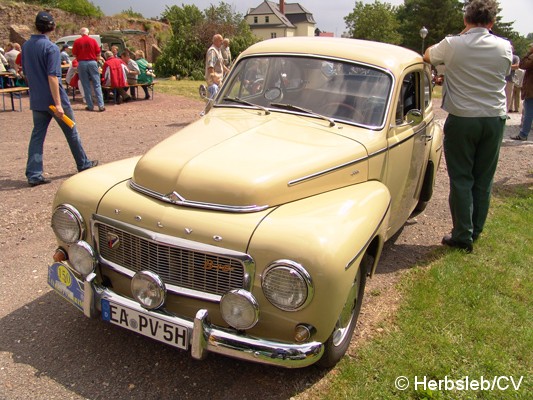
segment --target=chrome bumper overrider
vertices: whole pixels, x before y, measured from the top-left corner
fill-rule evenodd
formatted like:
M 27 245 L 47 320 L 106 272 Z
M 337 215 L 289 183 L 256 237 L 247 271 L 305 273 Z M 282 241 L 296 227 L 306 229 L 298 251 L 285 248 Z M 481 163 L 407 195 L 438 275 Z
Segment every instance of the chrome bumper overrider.
M 299 368 L 308 366 L 318 361 L 322 355 L 324 350 L 323 344 L 319 342 L 313 342 L 302 344 L 290 344 L 260 339 L 238 334 L 234 331 L 213 327 L 209 321 L 208 310 L 200 309 L 193 320 L 164 314 L 164 318 L 188 329 L 191 338 L 190 345 L 192 358 L 203 359 L 211 352 L 248 361 L 288 368 Z M 157 311 L 147 311 L 136 302 L 115 293 L 107 288 L 97 286 L 93 281 L 96 276 L 93 272 L 84 280 L 84 290 L 83 311 L 86 316 L 92 318 L 99 317 L 101 300 L 106 299 L 134 310 L 138 312 L 157 315 Z

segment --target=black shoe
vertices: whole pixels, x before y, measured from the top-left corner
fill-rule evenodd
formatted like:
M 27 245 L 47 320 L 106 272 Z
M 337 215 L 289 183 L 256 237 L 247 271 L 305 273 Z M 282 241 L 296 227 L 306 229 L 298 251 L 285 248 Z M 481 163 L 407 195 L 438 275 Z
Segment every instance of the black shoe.
M 463 250 L 467 253 L 472 253 L 473 249 L 473 245 L 469 243 L 466 243 L 458 242 L 453 239 L 452 239 L 451 235 L 447 235 L 445 236 L 444 236 L 441 243 L 449 247 Z
M 127 103 L 128 102 L 132 100 L 132 97 L 130 96 L 126 97 L 123 99 L 123 102 Z
M 87 105 L 85 108 L 86 111 L 93 111 L 93 109 L 88 107 Z
M 145 100 L 149 100 L 150 99 L 150 95 L 146 95 L 144 98 Z
M 96 167 L 99 163 L 99 161 L 98 160 L 95 160 L 91 161 L 89 166 L 78 171 L 81 172 L 91 168 Z
M 525 138 L 518 134 L 519 135 L 511 136 L 510 139 L 514 140 L 523 141 L 527 141 L 527 137 Z
M 100 106 L 102 107 L 99 107 L 99 112 L 102 112 L 106 110 L 104 106 Z
M 51 180 L 45 179 L 43 179 L 45 178 L 34 181 L 28 181 L 28 183 L 30 187 L 34 187 L 37 186 L 51 183 Z

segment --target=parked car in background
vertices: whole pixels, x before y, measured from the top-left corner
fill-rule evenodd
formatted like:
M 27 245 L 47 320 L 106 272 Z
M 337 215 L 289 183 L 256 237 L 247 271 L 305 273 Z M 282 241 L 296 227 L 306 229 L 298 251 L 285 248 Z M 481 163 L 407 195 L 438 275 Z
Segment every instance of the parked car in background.
M 109 49 L 113 46 L 117 46 L 120 54 L 126 47 L 125 43 L 121 35 L 119 33 L 115 34 L 89 35 L 89 36 L 95 39 L 99 45 L 102 50 L 104 48 Z M 75 40 L 81 37 L 81 35 L 70 35 L 59 38 L 54 42 L 61 48 L 63 44 L 67 44 L 71 50 Z
M 346 352 L 360 312 L 366 279 L 374 275 L 385 241 L 398 232 L 411 215 L 424 209 L 429 201 L 442 152 L 442 131 L 435 122 L 431 94 L 431 72 L 418 53 L 392 45 L 351 39 L 298 37 L 267 40 L 254 45 L 240 55 L 215 99 L 209 101 L 205 116 L 152 148 L 145 155 L 111 163 L 77 174 L 64 182 L 55 196 L 51 223 L 59 244 L 49 269 L 49 285 L 89 317 L 99 317 L 108 322 L 184 350 L 201 360 L 210 352 L 260 363 L 291 368 L 318 364 L 326 368 L 335 365 Z

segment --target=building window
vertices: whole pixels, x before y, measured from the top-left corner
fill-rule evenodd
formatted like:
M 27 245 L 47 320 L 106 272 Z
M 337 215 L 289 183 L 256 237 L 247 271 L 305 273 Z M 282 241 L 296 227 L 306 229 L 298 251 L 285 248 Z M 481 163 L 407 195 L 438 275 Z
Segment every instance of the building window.
M 254 23 L 258 23 L 258 18 L 256 15 L 254 18 Z
M 271 34 L 271 38 L 276 38 L 277 36 L 278 35 L 274 32 L 272 33 Z
M 265 23 L 269 23 L 269 16 L 265 16 Z

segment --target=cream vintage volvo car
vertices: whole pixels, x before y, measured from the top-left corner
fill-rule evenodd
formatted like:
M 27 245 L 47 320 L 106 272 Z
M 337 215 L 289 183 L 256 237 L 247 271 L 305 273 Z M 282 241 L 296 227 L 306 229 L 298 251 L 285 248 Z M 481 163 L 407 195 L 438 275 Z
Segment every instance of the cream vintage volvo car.
M 213 352 L 245 360 L 291 368 L 315 364 L 331 368 L 346 352 L 360 311 L 366 278 L 374 273 L 385 241 L 401 228 L 410 215 L 423 209 L 429 200 L 442 150 L 442 132 L 435 122 L 431 96 L 431 73 L 418 53 L 392 45 L 351 39 L 298 37 L 267 40 L 250 47 L 240 55 L 216 98 L 210 101 L 204 116 L 154 147 L 143 156 L 115 162 L 80 173 L 64 182 L 55 198 L 51 224 L 59 244 L 49 269 L 49 284 L 84 313 L 189 352 L 198 360 Z

